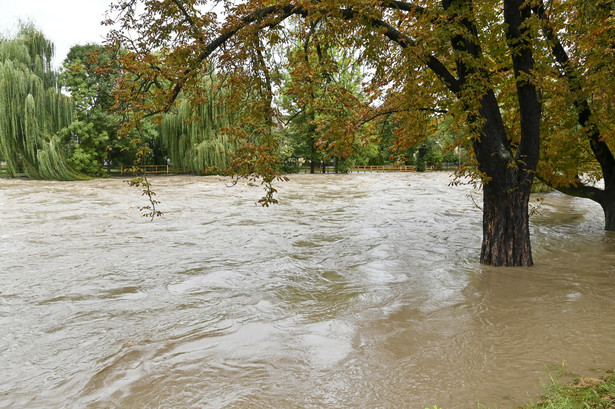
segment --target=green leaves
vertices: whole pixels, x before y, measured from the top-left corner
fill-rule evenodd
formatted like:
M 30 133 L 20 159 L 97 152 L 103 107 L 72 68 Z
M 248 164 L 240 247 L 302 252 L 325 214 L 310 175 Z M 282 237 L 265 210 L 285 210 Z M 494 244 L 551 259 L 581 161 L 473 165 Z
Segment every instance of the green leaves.
M 202 174 L 213 170 L 224 173 L 228 168 L 230 160 L 229 156 L 235 149 L 235 143 L 224 130 L 234 121 L 234 114 L 225 108 L 222 94 L 229 92 L 216 83 L 216 78 L 213 74 L 209 77 L 205 76 L 201 79 L 204 90 L 202 101 L 197 104 L 192 103 L 182 94 L 177 108 L 164 115 L 160 127 L 162 143 L 166 147 L 172 164 L 195 174 Z
M 156 193 L 151 190 L 151 183 L 147 179 L 146 175 L 144 173 L 143 176 L 136 177 L 128 181 L 129 186 L 133 187 L 142 188 L 142 196 L 146 196 L 150 204 L 146 206 L 141 207 L 140 210 L 142 213 L 142 217 L 149 217 L 152 222 L 155 217 L 159 217 L 164 214 L 156 207 L 160 202 L 154 199 Z M 140 169 L 137 167 L 133 168 L 134 173 L 140 173 Z
M 22 25 L 16 37 L 7 39 L 0 39 L 0 102 L 0 145 L 2 158 L 7 164 L 9 175 L 15 176 L 22 171 L 32 178 L 53 179 L 75 179 L 83 177 L 68 165 L 62 146 L 56 134 L 71 123 L 73 116 L 73 103 L 71 98 L 64 95 L 56 87 L 55 79 L 57 75 L 51 68 L 51 60 L 53 56 L 53 45 L 33 25 Z

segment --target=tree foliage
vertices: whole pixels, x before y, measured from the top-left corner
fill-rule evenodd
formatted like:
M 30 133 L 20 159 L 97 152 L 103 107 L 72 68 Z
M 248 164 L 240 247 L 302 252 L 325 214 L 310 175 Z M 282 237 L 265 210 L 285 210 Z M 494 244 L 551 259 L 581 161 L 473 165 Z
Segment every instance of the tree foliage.
M 131 166 L 135 160 L 135 151 L 131 145 L 131 141 L 127 139 L 121 140 L 117 137 L 119 125 L 122 119 L 110 111 L 113 104 L 112 91 L 118 67 L 113 64 L 113 55 L 105 51 L 104 47 L 98 44 L 74 45 L 63 62 L 59 80 L 63 87 L 68 91 L 75 101 L 75 121 L 62 132 L 62 139 L 70 162 L 75 169 L 92 176 L 101 176 L 103 164 Z
M 613 66 L 615 23 L 615 2 L 606 0 L 594 2 L 570 1 L 546 5 L 541 0 L 533 3 L 533 12 L 537 19 L 537 28 L 542 33 L 545 58 L 541 68 L 540 82 L 546 107 L 543 125 L 544 142 L 543 147 L 543 160 L 538 170 L 540 177 L 559 190 L 572 195 L 589 198 L 601 204 L 605 213 L 605 227 L 609 230 L 615 230 L 615 159 L 612 153 L 615 129 L 613 105 L 613 97 L 615 89 Z M 604 188 L 599 188 L 594 185 L 601 178 L 604 182 Z
M 314 24 L 311 28 L 312 33 L 285 53 L 286 60 L 301 62 L 282 68 L 287 70 L 280 77 L 279 107 L 285 112 L 286 129 L 292 142 L 295 158 L 308 159 L 312 174 L 319 163 L 334 162 L 336 166 L 336 171 L 342 171 L 362 155 L 369 155 L 364 146 L 373 141 L 370 137 L 370 129 L 361 122 L 361 116 L 368 107 L 361 84 L 364 77 L 361 65 L 349 50 L 337 47 L 335 43 L 328 43 L 326 34 L 328 29 L 326 24 Z M 289 35 L 298 36 L 290 30 Z
M 222 104 L 224 99 L 221 94 L 226 92 L 222 85 L 217 81 L 215 74 L 211 73 L 203 78 L 208 89 L 207 98 L 195 106 L 184 97 L 180 97 L 178 106 L 165 114 L 161 123 L 161 138 L 172 164 L 195 174 L 214 173 L 225 173 L 235 146 L 234 142 L 223 130 L 230 126 L 233 121 L 232 113 L 228 112 Z
M 30 23 L 22 23 L 15 38 L 0 38 L 0 155 L 7 165 L 8 172 L 12 177 L 22 172 L 34 178 L 67 180 L 81 177 L 68 164 L 57 133 L 73 121 L 73 100 L 61 93 L 56 84 L 57 74 L 50 68 L 55 46 Z
M 548 65 L 545 37 L 540 30 L 541 19 L 533 7 L 538 2 L 517 0 L 490 0 L 479 2 L 468 0 L 419 0 L 415 1 L 379 0 L 214 1 L 188 0 L 117 0 L 112 8 L 110 22 L 117 25 L 108 38 L 110 47 L 126 50 L 121 57 L 124 73 L 119 82 L 117 109 L 132 118 L 127 127 L 136 126 L 146 116 L 171 110 L 182 93 L 192 100 L 204 99 L 206 93 L 198 78 L 214 64 L 221 75 L 229 78 L 231 97 L 226 101 L 232 106 L 242 106 L 244 113 L 228 131 L 246 142 L 244 169 L 273 180 L 277 167 L 268 164 L 274 163 L 277 146 L 270 119 L 274 116 L 273 95 L 276 90 L 271 79 L 272 63 L 290 67 L 295 83 L 292 94 L 300 107 L 317 107 L 330 100 L 333 104 L 324 106 L 330 113 L 339 112 L 334 121 L 320 124 L 320 130 L 327 132 L 326 142 L 344 152 L 357 125 L 369 118 L 393 119 L 394 144 L 403 149 L 422 141 L 437 129 L 439 113 L 447 113 L 463 131 L 455 145 L 471 144 L 477 172 L 483 183 L 483 238 L 481 262 L 496 265 L 532 265 L 528 213 L 529 196 L 540 154 L 541 121 L 547 89 L 541 73 Z M 330 88 L 329 74 L 335 67 L 323 49 L 349 49 L 369 74 L 362 85 L 368 102 L 360 110 L 353 108 L 347 112 L 341 89 Z M 262 51 L 283 45 L 290 50 L 298 44 L 302 45 L 303 52 L 289 53 L 283 60 L 265 61 Z M 214 3 L 223 8 L 222 19 L 210 9 Z M 326 29 L 326 35 L 316 36 L 318 26 Z M 319 90 L 326 90 L 326 98 L 319 98 Z M 562 10 L 561 22 L 568 18 Z

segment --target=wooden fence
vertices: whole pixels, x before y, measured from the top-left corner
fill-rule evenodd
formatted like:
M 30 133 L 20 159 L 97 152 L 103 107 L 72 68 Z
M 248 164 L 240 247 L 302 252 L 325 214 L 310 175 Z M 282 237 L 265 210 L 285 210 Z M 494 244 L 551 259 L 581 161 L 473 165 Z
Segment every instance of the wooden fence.
M 416 166 L 412 165 L 403 165 L 399 166 L 391 165 L 357 165 L 349 168 L 347 173 L 375 173 L 398 172 L 416 172 Z M 451 164 L 438 164 L 440 165 L 427 166 L 425 171 L 438 171 L 453 170 L 457 168 L 457 165 Z M 297 169 L 297 173 L 310 173 L 310 166 L 303 166 L 298 168 Z M 335 173 L 335 166 L 325 166 L 325 173 Z M 318 166 L 314 169 L 316 174 L 323 173 L 323 166 Z
M 371 166 L 354 166 L 350 168 L 350 172 L 354 173 L 379 172 L 405 172 L 416 171 L 416 166 L 405 165 L 401 166 L 385 165 L 375 165 Z
M 137 166 L 126 168 L 122 166 L 120 171 L 121 175 L 127 174 L 131 174 L 144 173 L 154 175 L 167 175 L 176 174 L 187 173 L 187 172 L 169 165 L 140 165 L 142 166 Z

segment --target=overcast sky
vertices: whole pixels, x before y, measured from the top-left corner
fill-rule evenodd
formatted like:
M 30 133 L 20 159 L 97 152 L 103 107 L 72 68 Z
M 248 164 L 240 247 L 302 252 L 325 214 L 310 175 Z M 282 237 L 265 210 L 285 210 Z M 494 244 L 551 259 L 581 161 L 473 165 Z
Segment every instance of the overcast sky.
M 55 65 L 58 69 L 71 47 L 76 44 L 101 43 L 107 30 L 106 26 L 101 26 L 100 22 L 103 20 L 111 0 L 0 0 L 0 32 L 4 35 L 15 33 L 19 19 L 33 21 L 46 37 L 56 45 Z

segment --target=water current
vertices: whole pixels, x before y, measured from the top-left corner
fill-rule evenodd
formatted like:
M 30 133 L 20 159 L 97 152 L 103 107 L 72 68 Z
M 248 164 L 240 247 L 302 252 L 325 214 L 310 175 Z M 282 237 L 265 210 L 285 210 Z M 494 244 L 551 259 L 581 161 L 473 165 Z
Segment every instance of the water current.
M 540 395 L 540 382 L 563 369 L 566 377 L 599 375 L 603 370 L 615 367 L 615 296 L 615 235 L 603 231 L 602 209 L 591 201 L 548 192 L 531 220 L 535 266 L 531 268 L 492 268 L 478 264 L 481 235 L 480 193 L 469 186 L 451 186 L 449 173 L 404 174 L 296 175 L 278 186 L 280 204 L 266 209 L 255 205 L 263 190 L 244 181 L 229 189 L 226 179 L 215 177 L 157 177 L 151 179 L 164 216 L 152 222 L 140 216 L 139 207 L 148 203 L 121 179 L 62 182 L 0 179 L 0 408 L 297 408 L 476 408 L 479 402 L 492 408 L 509 408 Z

